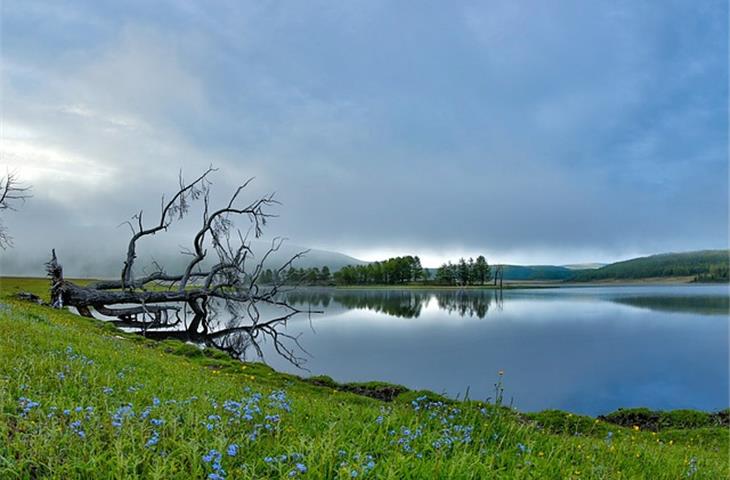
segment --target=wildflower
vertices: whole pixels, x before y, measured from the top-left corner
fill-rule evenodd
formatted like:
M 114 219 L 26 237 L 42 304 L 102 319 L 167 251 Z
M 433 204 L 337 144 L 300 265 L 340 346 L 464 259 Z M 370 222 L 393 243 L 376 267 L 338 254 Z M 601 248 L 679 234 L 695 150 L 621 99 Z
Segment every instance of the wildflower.
M 125 418 L 135 417 L 135 415 L 131 405 L 128 404 L 118 408 L 112 416 L 112 425 L 117 428 L 121 428 L 123 422 Z
M 278 408 L 285 411 L 290 412 L 291 408 L 290 402 L 287 397 L 285 392 L 282 390 L 271 392 L 268 398 L 270 401 L 269 405 L 275 408 Z
M 264 462 L 267 463 L 273 463 L 275 461 L 273 457 L 268 456 L 264 458 Z
M 79 436 L 79 437 L 84 438 L 86 437 L 85 431 L 82 428 L 81 422 L 77 420 L 77 421 L 72 422 L 70 425 L 71 430 Z
M 107 386 L 102 389 L 102 390 L 104 394 L 109 395 L 113 394 L 114 391 L 113 388 Z
M 20 406 L 23 410 L 21 416 L 25 417 L 32 409 L 40 406 L 40 403 L 25 397 L 20 397 L 19 402 Z
M 159 433 L 155 430 L 150 438 L 146 443 L 146 448 L 150 448 L 157 445 L 159 441 Z
M 213 449 L 211 449 L 207 454 L 203 456 L 203 461 L 207 463 L 215 462 L 219 462 L 222 456 L 217 450 Z
M 358 471 L 356 470 L 352 470 L 350 473 L 350 477 L 352 478 L 356 478 L 358 475 Z
M 526 453 L 528 449 L 527 448 L 524 444 L 520 443 L 518 443 L 517 446 L 521 453 Z
M 232 444 L 228 446 L 227 450 L 227 454 L 232 457 L 236 456 L 239 448 L 237 444 Z
M 155 426 L 160 426 L 165 423 L 163 419 L 151 419 L 150 422 Z
M 384 419 L 382 415 L 380 415 L 375 419 L 375 423 L 378 424 L 382 424 Z
M 63 372 L 58 372 L 57 374 L 57 378 L 62 381 L 63 380 L 65 379 L 65 373 Z
M 640 427 L 638 425 L 634 425 L 633 427 L 634 431 L 639 431 L 640 429 Z
M 307 468 L 304 464 L 300 463 L 296 463 L 295 466 L 296 469 L 301 473 L 305 473 L 307 472 Z

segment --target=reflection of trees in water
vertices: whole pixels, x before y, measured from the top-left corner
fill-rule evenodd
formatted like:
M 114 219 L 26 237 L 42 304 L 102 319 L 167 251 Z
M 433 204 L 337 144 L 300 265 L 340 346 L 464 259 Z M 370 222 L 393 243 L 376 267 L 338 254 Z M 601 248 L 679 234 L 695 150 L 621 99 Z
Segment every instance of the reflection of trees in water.
M 494 302 L 498 308 L 502 309 L 502 298 L 499 292 L 491 290 L 446 290 L 434 291 L 400 290 L 333 290 L 328 291 L 298 291 L 287 294 L 287 301 L 293 305 L 307 305 L 314 309 L 328 307 L 331 301 L 348 309 L 365 309 L 401 318 L 417 318 L 431 299 L 435 298 L 437 306 L 442 310 L 462 316 L 476 317 L 481 319 L 485 317 Z
M 660 311 L 684 313 L 693 313 L 707 315 L 727 315 L 730 304 L 730 297 L 723 295 L 676 295 L 650 296 L 634 295 L 630 296 L 612 298 L 611 301 L 617 303 L 656 311 Z
M 495 299 L 495 291 L 489 290 L 476 290 L 472 291 L 458 290 L 460 291 L 439 292 L 435 295 L 440 309 L 447 311 L 449 313 L 457 313 L 461 316 L 477 317 L 481 319 L 486 317 L 490 307 Z M 501 307 L 501 297 L 499 306 Z
M 302 290 L 294 290 L 286 293 L 285 295 L 286 301 L 293 305 L 302 306 L 308 305 L 318 309 L 325 308 L 329 306 L 333 296 L 333 292 L 330 290 L 312 290 L 304 289 Z
M 428 301 L 430 297 L 429 293 L 405 290 L 383 290 L 379 291 L 337 292 L 332 296 L 334 301 L 349 309 L 366 309 L 382 313 L 401 318 L 417 318 L 421 313 L 423 307 Z

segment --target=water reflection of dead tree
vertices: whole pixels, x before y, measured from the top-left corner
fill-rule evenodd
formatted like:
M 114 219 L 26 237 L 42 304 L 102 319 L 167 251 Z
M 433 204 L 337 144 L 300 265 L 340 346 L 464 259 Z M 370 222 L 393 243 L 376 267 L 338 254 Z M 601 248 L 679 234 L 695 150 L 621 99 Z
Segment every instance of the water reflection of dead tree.
M 276 282 L 263 286 L 260 281 L 266 261 L 282 247 L 283 239 L 275 238 L 268 249 L 256 261 L 250 240 L 235 227 L 235 218 L 246 218 L 255 238 L 260 238 L 268 219 L 274 216 L 268 208 L 279 203 L 270 194 L 248 203 L 242 202 L 241 195 L 251 180 L 239 185 L 228 201 L 219 208 L 213 209 L 210 202 L 211 174 L 217 170 L 210 168 L 191 182 L 186 183 L 180 174 L 178 191 L 167 202 L 163 196 L 159 215 L 150 226 L 145 223 L 142 210 L 126 223 L 132 231 L 119 279 L 99 282 L 84 286 L 65 280 L 54 249 L 46 268 L 51 280 L 51 302 L 55 307 L 73 306 L 84 316 L 91 316 L 93 311 L 115 318 L 116 325 L 137 329 L 152 337 L 175 337 L 213 345 L 241 356 L 250 348 L 262 357 L 261 340 L 271 341 L 276 351 L 297 366 L 303 361 L 286 341 L 298 346 L 298 339 L 281 331 L 288 320 L 302 311 L 281 299 L 282 286 Z M 187 259 L 180 273 L 172 273 L 156 262 L 140 270 L 146 273 L 137 274 L 138 241 L 166 232 L 175 222 L 187 217 L 195 201 L 202 204 L 201 225 L 192 237 L 192 248 L 181 252 Z M 215 329 L 211 320 L 219 311 L 238 323 L 228 328 Z M 305 252 L 300 252 L 281 264 L 276 277 L 282 279 L 287 268 Z M 259 308 L 265 306 L 276 313 L 270 318 L 263 318 Z M 192 319 L 187 321 L 187 311 L 192 312 Z

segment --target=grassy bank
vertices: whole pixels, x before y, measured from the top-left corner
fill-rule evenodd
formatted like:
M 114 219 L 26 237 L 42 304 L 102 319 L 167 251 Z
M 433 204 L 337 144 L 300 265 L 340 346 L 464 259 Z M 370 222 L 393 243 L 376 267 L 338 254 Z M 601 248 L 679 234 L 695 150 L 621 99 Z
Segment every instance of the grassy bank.
M 392 391 L 393 402 L 385 402 L 354 393 L 355 387 L 342 387 L 320 378 L 316 385 L 254 363 L 242 364 L 219 352 L 170 341 L 156 343 L 134 335 L 121 333 L 108 324 L 12 299 L 17 289 L 42 294 L 46 287 L 42 281 L 1 279 L 0 291 L 0 478 L 213 478 L 242 479 L 265 478 L 668 478 L 727 478 L 730 474 L 728 463 L 728 429 L 712 426 L 712 418 L 687 412 L 660 418 L 647 411 L 642 418 L 655 418 L 656 424 L 630 425 L 645 421 L 626 414 L 615 420 L 628 426 L 557 411 L 526 415 L 478 402 L 454 403 L 423 392 Z M 384 385 L 362 385 L 360 393 L 369 393 Z

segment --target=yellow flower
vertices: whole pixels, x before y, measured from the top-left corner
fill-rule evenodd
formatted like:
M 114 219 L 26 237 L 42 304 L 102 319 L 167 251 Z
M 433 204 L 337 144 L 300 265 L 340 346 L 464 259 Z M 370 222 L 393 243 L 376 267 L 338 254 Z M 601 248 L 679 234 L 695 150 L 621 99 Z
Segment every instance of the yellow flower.
M 633 428 L 635 431 L 639 431 L 640 429 L 641 428 L 637 425 L 634 425 Z
M 673 440 L 670 440 L 669 443 L 669 445 L 673 445 Z

